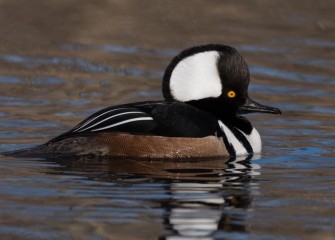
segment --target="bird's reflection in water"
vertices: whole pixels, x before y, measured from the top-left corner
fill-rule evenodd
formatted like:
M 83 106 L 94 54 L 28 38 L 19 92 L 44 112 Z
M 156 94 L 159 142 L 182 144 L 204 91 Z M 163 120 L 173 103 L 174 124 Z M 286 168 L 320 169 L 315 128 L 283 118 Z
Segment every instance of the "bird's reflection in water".
M 162 221 L 165 231 L 158 239 L 215 239 L 225 237 L 225 234 L 238 232 L 242 233 L 248 231 L 247 212 L 251 207 L 252 197 L 257 189 L 257 184 L 254 180 L 254 176 L 260 174 L 259 167 L 249 158 L 231 159 L 166 160 L 110 159 L 93 159 L 89 158 L 73 159 L 65 158 L 52 160 L 61 165 L 58 170 L 68 174 L 84 176 L 96 181 L 117 181 L 129 179 L 149 179 L 150 183 L 154 182 L 165 183 L 162 187 L 167 197 L 159 200 L 153 197 L 152 201 L 158 202 L 164 212 Z
M 250 160 L 246 159 L 231 159 L 226 163 L 226 167 L 203 169 L 194 174 L 195 181 L 186 180 L 172 181 L 169 190 L 172 198 L 163 205 L 166 210 L 166 215 L 164 221 L 166 232 L 160 239 L 213 239 L 220 238 L 219 233 L 224 234 L 224 232 L 244 232 L 248 231 L 248 224 L 246 221 L 246 213 L 251 204 L 250 190 L 253 176 L 260 173 L 256 171 L 260 167 L 256 164 L 252 164 Z M 183 169 L 178 169 L 182 173 Z

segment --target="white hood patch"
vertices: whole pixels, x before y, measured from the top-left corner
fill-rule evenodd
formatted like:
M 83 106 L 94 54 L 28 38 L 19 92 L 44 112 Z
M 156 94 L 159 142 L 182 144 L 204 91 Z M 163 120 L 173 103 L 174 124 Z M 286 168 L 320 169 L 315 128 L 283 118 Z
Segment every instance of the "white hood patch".
M 184 102 L 212 97 L 215 98 L 221 96 L 222 87 L 217 66 L 217 61 L 219 57 L 219 53 L 216 51 L 208 51 L 195 54 L 185 58 L 178 63 L 174 69 L 171 75 L 170 82 L 170 90 L 172 95 L 176 100 Z

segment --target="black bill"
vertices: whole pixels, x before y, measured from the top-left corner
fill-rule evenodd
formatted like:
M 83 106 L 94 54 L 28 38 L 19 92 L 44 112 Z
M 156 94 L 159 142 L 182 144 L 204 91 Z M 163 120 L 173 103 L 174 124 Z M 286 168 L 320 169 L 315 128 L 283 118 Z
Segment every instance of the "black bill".
M 239 110 L 239 114 L 255 113 L 256 112 L 262 113 L 281 114 L 281 110 L 277 108 L 266 106 L 261 104 L 254 101 L 249 98 L 247 98 L 247 100 L 245 104 L 241 106 Z

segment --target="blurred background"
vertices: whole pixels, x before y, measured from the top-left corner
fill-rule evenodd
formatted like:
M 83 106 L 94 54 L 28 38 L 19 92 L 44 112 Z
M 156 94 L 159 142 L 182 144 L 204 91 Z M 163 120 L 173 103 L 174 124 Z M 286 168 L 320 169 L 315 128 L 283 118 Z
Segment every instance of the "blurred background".
M 204 163 L 143 163 L 140 168 L 135 161 L 94 163 L 87 165 L 86 161 L 73 164 L 68 161 L 55 162 L 38 159 L 23 160 L 0 156 L 0 235 L 2 239 L 79 239 L 219 239 L 335 239 L 335 165 L 334 161 L 335 133 L 335 2 L 331 0 L 313 1 L 293 0 L 289 1 L 261 0 L 229 1 L 123 0 L 51 0 L 47 1 L 37 0 L 0 0 L 0 151 L 8 151 L 36 145 L 68 130 L 90 114 L 105 107 L 126 102 L 161 99 L 161 79 L 168 62 L 182 49 L 196 45 L 210 43 L 220 43 L 233 46 L 245 57 L 251 72 L 250 96 L 261 103 L 280 108 L 284 115 L 247 115 L 263 138 L 264 151 L 256 160 L 242 164 L 228 163 L 224 160 Z

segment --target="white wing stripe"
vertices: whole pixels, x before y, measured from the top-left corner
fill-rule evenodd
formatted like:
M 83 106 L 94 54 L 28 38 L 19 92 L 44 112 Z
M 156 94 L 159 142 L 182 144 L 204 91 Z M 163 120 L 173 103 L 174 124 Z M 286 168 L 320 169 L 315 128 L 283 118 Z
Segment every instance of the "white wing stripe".
M 76 129 L 74 130 L 77 131 L 84 127 L 88 124 L 90 123 L 101 116 L 102 116 L 108 113 L 119 110 L 123 109 L 125 108 L 116 108 L 118 109 L 114 109 L 104 112 L 101 114 L 88 121 Z
M 123 115 L 137 113 L 142 113 L 143 115 L 143 112 L 137 111 L 134 111 L 130 112 L 126 112 L 117 114 L 104 119 L 101 121 L 85 128 L 80 130 L 79 132 L 81 132 L 89 129 L 106 121 L 112 118 Z
M 137 117 L 139 118 L 135 118 L 119 122 L 105 127 L 91 130 L 92 131 L 98 131 L 110 128 L 131 122 L 138 121 L 154 120 L 153 119 L 152 117 Z

